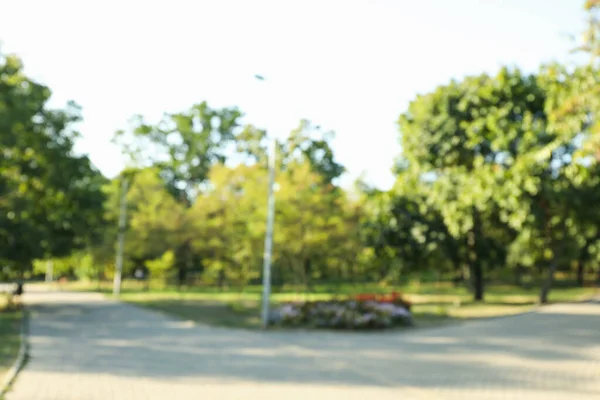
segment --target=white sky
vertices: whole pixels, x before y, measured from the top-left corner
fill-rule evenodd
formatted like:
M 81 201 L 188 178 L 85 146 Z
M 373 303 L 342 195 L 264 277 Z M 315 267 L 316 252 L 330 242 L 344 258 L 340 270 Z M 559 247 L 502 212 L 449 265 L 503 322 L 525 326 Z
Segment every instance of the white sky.
M 282 138 L 304 118 L 338 133 L 333 145 L 338 159 L 350 172 L 343 180 L 346 185 L 365 171 L 368 181 L 386 189 L 394 182 L 390 170 L 401 149 L 396 121 L 411 99 L 454 77 L 497 70 L 501 65 L 516 65 L 532 72 L 541 62 L 568 60 L 568 51 L 573 45 L 565 35 L 583 30 L 582 0 L 273 0 L 188 0 L 154 1 L 0 0 L 0 36 L 4 51 L 17 53 L 24 61 L 27 73 L 53 89 L 53 105 L 63 105 L 69 98 L 82 105 L 85 122 L 79 127 L 84 137 L 79 146 L 108 177 L 117 174 L 124 160 L 110 141 L 115 130 L 126 128 L 128 118 L 139 113 L 154 121 L 165 111 L 176 112 L 206 99 L 212 107 L 237 106 L 247 115 L 243 121 L 263 127 Z M 258 72 L 268 79 L 261 83 L 252 78 Z

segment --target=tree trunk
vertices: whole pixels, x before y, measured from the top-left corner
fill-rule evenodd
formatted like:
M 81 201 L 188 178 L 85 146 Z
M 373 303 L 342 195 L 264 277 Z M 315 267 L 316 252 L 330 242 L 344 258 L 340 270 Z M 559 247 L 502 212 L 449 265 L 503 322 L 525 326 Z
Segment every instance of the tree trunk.
M 181 287 L 185 278 L 185 267 L 181 264 L 179 264 L 177 274 L 177 291 L 181 291 Z
M 456 284 L 461 284 L 465 282 L 467 282 L 467 275 L 465 270 L 461 264 L 461 262 L 459 258 L 458 257 L 450 256 L 450 259 L 453 267 L 456 274 L 456 278 L 455 278 L 453 283 Z
M 102 278 L 102 269 L 99 267 L 98 266 L 97 273 L 97 289 L 95 290 L 99 291 L 101 290 Z
M 463 264 L 461 267 L 461 274 L 463 278 L 463 282 L 466 284 L 467 288 L 470 292 L 474 291 L 472 279 L 472 275 L 470 265 Z
M 472 280 L 474 301 L 484 301 L 484 283 L 483 270 L 480 258 L 480 245 L 479 240 L 481 236 L 481 225 L 478 210 L 473 209 L 473 228 L 469 234 L 468 238 L 468 242 L 470 249 L 470 271 Z
M 188 274 L 193 270 L 194 262 L 192 250 L 191 245 L 188 244 L 187 249 L 188 247 L 188 252 L 183 273 L 181 277 L 181 281 L 185 288 L 187 289 L 189 286 L 188 278 Z
M 514 280 L 515 285 L 520 287 L 522 286 L 523 272 L 523 268 L 521 265 L 517 265 L 514 270 L 514 276 L 515 282 Z
M 219 271 L 217 280 L 218 282 L 217 284 L 221 292 L 223 290 L 225 282 L 225 277 L 223 269 L 220 269 Z
M 546 280 L 543 285 L 540 295 L 540 303 L 545 305 L 548 301 L 548 296 L 554 279 L 554 275 L 558 265 L 558 257 L 555 255 L 551 264 L 548 271 L 548 275 Z
M 557 269 L 560 257 L 559 250 L 557 247 L 558 243 L 554 241 L 552 248 L 553 258 L 548 270 L 547 278 L 542 287 L 539 300 L 542 305 L 548 303 L 548 297 L 552 284 L 554 280 L 554 276 Z
M 474 297 L 474 301 L 483 301 L 484 297 L 484 287 L 483 270 L 480 261 L 476 259 L 472 266 L 473 286 L 474 291 L 473 292 Z
M 583 261 L 579 259 L 578 263 L 577 272 L 577 279 L 576 277 L 577 282 L 577 286 L 582 287 L 584 286 L 585 276 L 585 265 Z
M 311 282 L 312 270 L 312 266 L 311 259 L 309 258 L 305 258 L 304 263 L 304 275 L 305 285 L 308 291 L 310 292 L 311 288 L 310 289 Z
M 351 278 L 350 276 L 352 285 L 354 287 L 358 286 L 357 285 L 357 276 L 360 274 L 357 272 L 358 268 L 358 262 L 355 262 L 349 261 L 351 266 L 350 268 Z
M 386 263 L 382 263 L 379 269 L 379 280 L 380 282 L 384 280 L 385 279 L 387 275 L 389 270 L 388 268 L 388 264 Z

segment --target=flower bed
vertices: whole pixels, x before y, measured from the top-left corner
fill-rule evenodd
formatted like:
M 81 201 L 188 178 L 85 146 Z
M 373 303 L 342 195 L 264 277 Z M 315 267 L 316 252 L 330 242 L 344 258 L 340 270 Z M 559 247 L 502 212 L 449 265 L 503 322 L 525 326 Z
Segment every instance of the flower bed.
M 392 295 L 381 296 L 377 295 L 360 295 L 347 300 L 306 302 L 300 303 L 287 303 L 274 310 L 271 316 L 271 324 L 275 325 L 296 327 L 303 326 L 320 328 L 343 329 L 377 329 L 390 328 L 396 326 L 412 326 L 412 316 L 410 310 L 410 303 L 394 292 Z

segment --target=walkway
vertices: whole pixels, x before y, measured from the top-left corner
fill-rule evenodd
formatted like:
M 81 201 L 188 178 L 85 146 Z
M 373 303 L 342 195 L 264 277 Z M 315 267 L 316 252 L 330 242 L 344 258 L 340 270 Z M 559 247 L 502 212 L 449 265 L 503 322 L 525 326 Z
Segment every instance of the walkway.
M 534 314 L 417 332 L 364 334 L 323 332 L 253 332 L 205 327 L 171 319 L 160 314 L 107 300 L 96 294 L 56 293 L 30 293 L 25 296 L 32 310 L 30 329 L 31 358 L 6 400 L 73 400 L 256 399 L 292 400 L 297 399 L 470 399 L 600 399 L 600 304 L 554 305 Z

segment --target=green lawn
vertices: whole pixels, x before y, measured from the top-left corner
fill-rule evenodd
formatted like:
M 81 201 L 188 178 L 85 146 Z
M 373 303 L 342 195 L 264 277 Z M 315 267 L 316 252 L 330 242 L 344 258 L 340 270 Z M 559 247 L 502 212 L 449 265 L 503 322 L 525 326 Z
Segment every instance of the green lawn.
M 259 300 L 255 294 L 211 293 L 146 292 L 148 293 L 126 293 L 121 296 L 124 301 L 155 309 L 190 320 L 220 326 L 254 328 L 259 326 Z M 417 326 L 427 326 L 457 322 L 461 320 L 512 315 L 532 310 L 536 305 L 537 293 L 506 294 L 490 291 L 484 303 L 474 303 L 469 294 L 441 295 L 406 294 L 413 303 L 413 312 Z M 573 301 L 582 300 L 594 294 L 593 289 L 556 289 L 551 297 L 552 301 Z M 275 304 L 286 301 L 305 297 L 294 294 L 275 294 L 272 299 Z M 314 300 L 331 298 L 331 295 L 315 294 L 306 297 Z
M 18 354 L 20 343 L 21 311 L 14 307 L 9 307 L 4 295 L 0 294 L 0 383 L 3 382 L 5 374 L 12 365 Z
M 373 284 L 358 287 L 350 285 L 332 287 L 324 285 L 312 287 L 311 293 L 298 292 L 298 288 L 290 287 L 282 289 L 272 295 L 273 304 L 289 301 L 308 300 L 325 300 L 359 293 L 388 292 L 395 290 L 404 294 L 413 304 L 413 312 L 417 326 L 428 327 L 474 319 L 512 315 L 529 311 L 536 306 L 539 293 L 539 288 L 526 289 L 508 285 L 497 285 L 486 288 L 485 302 L 478 303 L 472 302 L 472 296 L 466 288 L 448 283 L 432 283 L 424 284 L 413 283 L 400 287 L 388 288 Z M 147 292 L 139 282 L 125 281 L 121 297 L 123 301 L 157 310 L 189 320 L 219 326 L 249 328 L 258 328 L 260 324 L 260 286 L 249 286 L 241 293 L 234 290 L 228 291 L 201 287 L 189 288 L 179 292 L 172 288 L 162 289 L 153 288 Z M 550 302 L 580 301 L 599 293 L 596 288 L 556 288 L 551 291 Z M 57 286 L 66 290 L 97 290 L 98 285 L 81 282 L 74 282 Z M 110 293 L 110 284 L 101 285 L 101 292 Z

